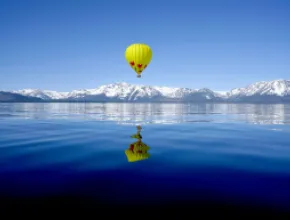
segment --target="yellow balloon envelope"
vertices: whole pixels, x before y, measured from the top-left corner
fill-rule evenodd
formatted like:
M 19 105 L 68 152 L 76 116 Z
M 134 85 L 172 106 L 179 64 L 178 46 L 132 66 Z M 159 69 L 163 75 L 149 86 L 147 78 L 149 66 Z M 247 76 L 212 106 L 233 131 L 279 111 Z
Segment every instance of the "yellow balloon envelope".
M 125 57 L 128 63 L 131 67 L 137 74 L 137 77 L 141 77 L 141 74 L 146 68 L 150 63 L 152 58 L 152 52 L 151 48 L 148 45 L 144 44 L 132 44 L 126 49 L 125 53 Z

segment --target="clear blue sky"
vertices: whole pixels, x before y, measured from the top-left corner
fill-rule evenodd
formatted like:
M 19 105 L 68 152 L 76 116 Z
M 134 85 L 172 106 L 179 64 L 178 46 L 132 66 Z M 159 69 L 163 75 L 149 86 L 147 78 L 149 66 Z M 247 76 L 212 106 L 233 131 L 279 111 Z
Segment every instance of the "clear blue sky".
M 156 85 L 197 88 L 207 87 L 216 90 L 226 90 L 236 87 L 240 87 L 256 81 L 279 79 L 290 79 L 290 0 L 283 0 L 186 0 L 152 0 L 144 1 L 112 0 L 0 0 L 0 90 L 6 90 L 32 88 L 66 91 L 83 88 L 94 88 L 103 84 L 122 82 L 150 85 Z M 139 42 L 149 44 L 153 51 L 153 58 L 151 63 L 143 74 L 143 78 L 139 79 L 125 61 L 124 54 L 126 47 L 133 43 Z

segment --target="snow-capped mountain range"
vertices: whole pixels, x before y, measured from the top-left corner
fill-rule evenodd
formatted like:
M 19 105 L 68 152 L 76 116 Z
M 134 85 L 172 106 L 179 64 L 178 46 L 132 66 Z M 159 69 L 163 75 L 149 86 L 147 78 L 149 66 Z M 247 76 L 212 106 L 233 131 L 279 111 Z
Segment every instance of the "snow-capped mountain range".
M 74 90 L 70 92 L 62 92 L 34 89 L 26 89 L 15 91 L 0 91 L 0 101 L 44 101 L 48 102 L 55 101 L 59 102 L 82 101 L 91 102 L 95 101 L 100 102 L 255 102 L 262 103 L 275 102 L 279 103 L 290 102 L 290 80 L 274 80 L 267 82 L 263 81 L 252 84 L 242 88 L 236 88 L 226 92 L 215 91 L 205 88 L 201 89 L 179 88 L 174 88 L 154 86 L 138 85 L 129 84 L 124 82 L 105 85 L 92 89 Z

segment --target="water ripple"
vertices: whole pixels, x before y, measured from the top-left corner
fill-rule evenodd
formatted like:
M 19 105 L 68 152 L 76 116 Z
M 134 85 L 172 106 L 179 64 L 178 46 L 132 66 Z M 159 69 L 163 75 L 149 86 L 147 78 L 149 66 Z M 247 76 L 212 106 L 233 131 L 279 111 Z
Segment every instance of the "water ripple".
M 154 196 L 161 191 L 167 195 L 178 194 L 189 195 L 188 192 L 195 192 L 202 188 L 208 192 L 212 191 L 239 196 L 246 196 L 251 199 L 258 198 L 262 201 L 281 203 L 289 200 L 290 158 L 289 135 L 290 109 L 288 105 L 248 105 L 204 104 L 200 105 L 168 104 L 106 104 L 94 103 L 90 104 L 80 103 L 23 103 L 9 104 L 0 104 L 0 192 L 54 192 L 78 185 L 75 190 L 86 190 L 91 194 L 101 195 L 104 191 L 118 193 L 133 187 L 151 187 L 147 193 Z M 141 162 L 129 163 L 125 152 L 134 141 L 130 136 L 136 133 L 136 124 L 142 124 L 142 141 L 150 147 L 150 158 Z M 119 182 L 129 187 L 117 187 Z M 100 188 L 96 187 L 99 183 L 104 183 Z

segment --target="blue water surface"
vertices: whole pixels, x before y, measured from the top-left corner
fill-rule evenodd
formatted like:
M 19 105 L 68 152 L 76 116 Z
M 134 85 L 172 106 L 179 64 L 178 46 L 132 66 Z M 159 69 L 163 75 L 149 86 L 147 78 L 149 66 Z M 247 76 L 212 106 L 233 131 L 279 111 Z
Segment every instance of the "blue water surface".
M 109 201 L 128 202 L 149 201 L 153 203 L 172 200 L 214 199 L 224 201 L 242 201 L 248 203 L 267 205 L 286 208 L 290 207 L 290 105 L 203 104 L 162 104 L 82 103 L 1 103 L 0 108 L 0 194 L 14 196 L 38 196 L 68 194 L 88 195 Z M 129 163 L 125 151 L 134 140 L 130 136 L 136 133 L 136 125 L 142 125 L 143 142 L 150 146 L 150 157 L 145 160 Z

